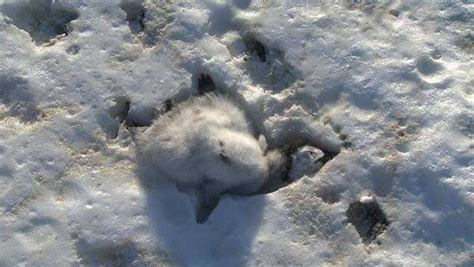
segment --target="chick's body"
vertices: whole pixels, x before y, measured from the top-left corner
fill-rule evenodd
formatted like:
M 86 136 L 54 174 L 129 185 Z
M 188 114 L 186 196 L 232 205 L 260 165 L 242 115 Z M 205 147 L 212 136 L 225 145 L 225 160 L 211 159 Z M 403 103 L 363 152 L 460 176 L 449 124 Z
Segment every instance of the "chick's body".
M 171 180 L 181 187 L 204 187 L 212 194 L 221 194 L 226 192 L 245 193 L 253 193 L 259 190 L 269 176 L 269 169 L 264 147 L 254 136 L 242 111 L 230 100 L 222 96 L 207 95 L 193 98 L 174 107 L 171 111 L 157 119 L 149 129 L 139 136 L 139 150 L 143 157 L 156 171 L 157 178 L 166 178 Z

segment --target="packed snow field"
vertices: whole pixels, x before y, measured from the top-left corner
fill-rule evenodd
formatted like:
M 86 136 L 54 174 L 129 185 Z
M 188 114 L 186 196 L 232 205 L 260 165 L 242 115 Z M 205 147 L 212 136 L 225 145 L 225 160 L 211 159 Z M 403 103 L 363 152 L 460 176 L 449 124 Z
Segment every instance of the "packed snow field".
M 474 60 L 474 2 L 469 0 L 419 1 L 205 0 L 55 0 L 0 0 L 0 266 L 339 266 L 386 265 L 423 266 L 427 265 L 474 266 Z

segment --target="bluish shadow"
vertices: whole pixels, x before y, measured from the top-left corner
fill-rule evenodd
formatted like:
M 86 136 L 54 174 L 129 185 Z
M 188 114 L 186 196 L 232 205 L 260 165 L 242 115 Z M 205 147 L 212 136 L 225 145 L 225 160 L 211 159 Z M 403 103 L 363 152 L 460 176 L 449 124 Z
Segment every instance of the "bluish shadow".
M 246 260 L 251 253 L 253 242 L 262 218 L 262 210 L 265 204 L 265 195 L 243 196 L 222 196 L 218 205 L 205 223 L 201 224 L 196 223 L 195 204 L 193 198 L 187 194 L 179 191 L 175 185 L 162 179 L 159 173 L 153 173 L 152 169 L 139 159 L 137 172 L 146 195 L 145 209 L 150 221 L 152 228 L 156 234 L 157 246 L 165 250 L 179 263 L 185 266 L 246 266 Z

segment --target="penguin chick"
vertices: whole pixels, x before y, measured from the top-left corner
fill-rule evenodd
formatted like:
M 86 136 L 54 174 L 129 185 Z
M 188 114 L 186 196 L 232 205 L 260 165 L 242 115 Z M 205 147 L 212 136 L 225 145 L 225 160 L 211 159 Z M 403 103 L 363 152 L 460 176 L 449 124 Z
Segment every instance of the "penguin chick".
M 137 137 L 138 149 L 142 159 L 151 167 L 158 178 L 165 177 L 175 183 L 180 190 L 186 191 L 191 190 L 196 194 L 198 201 L 197 222 L 204 222 L 217 204 L 219 198 L 223 193 L 238 194 L 250 194 L 257 193 L 268 179 L 270 174 L 270 166 L 279 165 L 268 162 L 277 159 L 281 162 L 281 157 L 275 157 L 276 151 L 267 154 L 265 140 L 255 138 L 242 111 L 232 101 L 225 97 L 212 94 L 207 94 L 179 104 L 167 113 L 155 120 L 151 127 Z M 206 211 L 200 211 L 203 207 Z

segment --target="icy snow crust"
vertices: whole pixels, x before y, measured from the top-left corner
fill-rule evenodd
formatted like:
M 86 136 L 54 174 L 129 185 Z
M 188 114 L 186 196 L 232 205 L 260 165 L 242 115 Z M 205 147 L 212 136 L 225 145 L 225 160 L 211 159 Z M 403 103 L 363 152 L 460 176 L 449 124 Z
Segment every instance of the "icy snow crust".
M 439 264 L 469 266 L 474 264 L 473 77 L 473 5 L 471 1 L 339 1 L 335 2 L 311 1 L 133 1 L 140 4 L 125 5 L 120 1 L 56 1 L 47 8 L 36 8 L 26 1 L 2 0 L 0 4 L 0 188 L 0 266 L 126 265 L 249 266 L 383 265 L 428 265 Z M 315 175 L 306 175 L 290 185 L 269 194 L 249 196 L 224 196 L 205 224 L 195 224 L 193 199 L 165 180 L 145 186 L 139 179 L 134 132 L 147 127 L 167 100 L 182 102 L 194 95 L 200 73 L 209 73 L 219 89 L 233 96 L 252 118 L 256 131 L 266 136 L 269 148 L 284 147 L 292 138 L 310 140 L 322 150 L 333 151 L 345 147 Z M 346 216 L 349 206 L 366 195 L 377 201 L 391 224 L 370 243 L 364 242 Z M 127 130 L 119 112 L 111 113 L 117 105 L 129 107 L 127 118 L 142 127 L 137 130 Z M 36 20 L 25 20 L 32 11 Z M 31 1 L 45 5 L 51 1 Z

